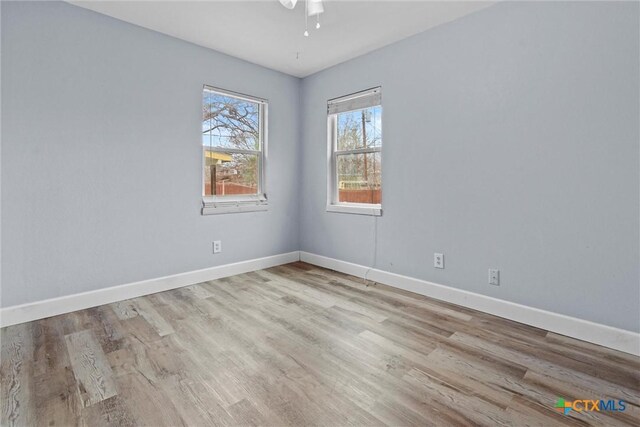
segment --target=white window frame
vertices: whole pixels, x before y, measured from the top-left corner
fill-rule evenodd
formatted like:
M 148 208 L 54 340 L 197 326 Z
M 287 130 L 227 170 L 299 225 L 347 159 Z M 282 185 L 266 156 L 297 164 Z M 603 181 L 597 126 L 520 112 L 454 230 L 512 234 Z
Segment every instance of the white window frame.
M 327 138 L 328 142 L 327 161 L 327 200 L 326 211 L 331 212 L 378 216 L 382 216 L 382 204 L 339 202 L 338 195 L 337 159 L 338 155 L 377 153 L 381 153 L 381 147 L 376 147 L 337 151 L 337 117 L 339 113 L 357 110 L 377 106 L 382 106 L 381 97 L 381 86 L 329 100 L 327 106 Z M 384 135 L 384 124 L 382 130 Z
M 231 154 L 236 153 L 258 154 L 258 194 L 244 195 L 204 196 L 205 184 L 204 180 L 206 164 L 204 153 L 202 148 L 201 192 L 202 196 L 202 215 L 219 214 L 238 212 L 245 212 L 264 211 L 268 210 L 268 203 L 265 186 L 266 179 L 268 114 L 268 100 L 207 85 L 203 85 L 203 92 L 207 91 L 255 103 L 259 105 L 259 142 L 260 150 L 249 150 L 226 148 L 220 148 L 220 152 Z M 202 137 L 199 145 L 202 147 Z

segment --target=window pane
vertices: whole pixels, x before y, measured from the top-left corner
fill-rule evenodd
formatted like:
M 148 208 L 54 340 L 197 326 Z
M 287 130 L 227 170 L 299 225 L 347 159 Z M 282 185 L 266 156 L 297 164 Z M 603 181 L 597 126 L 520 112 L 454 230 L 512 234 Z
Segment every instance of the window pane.
M 202 142 L 203 146 L 211 146 L 212 144 L 211 138 L 212 134 L 211 130 L 213 126 L 212 118 L 210 114 L 210 110 L 212 101 L 212 94 L 207 91 L 203 91 L 203 110 L 202 133 Z
M 338 155 L 336 169 L 337 167 L 338 202 L 381 204 L 381 157 L 379 152 L 375 153 Z
M 337 132 L 338 136 L 337 147 L 338 151 L 362 148 L 380 147 L 382 143 L 381 124 L 381 105 L 360 110 L 337 114 Z
M 217 196 L 251 194 L 257 194 L 258 190 L 259 156 L 254 154 L 229 154 L 205 148 L 205 169 L 204 180 L 205 196 L 209 196 L 213 195 Z
M 205 90 L 203 94 L 203 115 L 202 130 L 204 146 L 254 150 L 259 150 L 260 131 L 259 116 L 260 107 L 257 103 L 211 92 Z

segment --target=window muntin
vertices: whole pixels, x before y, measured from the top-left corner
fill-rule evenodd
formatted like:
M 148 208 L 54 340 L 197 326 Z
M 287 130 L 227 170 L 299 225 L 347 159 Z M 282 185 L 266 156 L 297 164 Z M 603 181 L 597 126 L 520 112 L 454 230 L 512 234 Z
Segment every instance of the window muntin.
M 382 195 L 381 166 L 382 126 L 382 113 L 380 87 L 330 101 L 328 105 L 329 139 L 330 155 L 328 209 L 340 211 L 341 205 L 350 207 L 343 212 L 354 212 L 354 208 L 362 207 L 370 214 L 379 215 Z
M 204 208 L 202 213 L 217 213 L 204 211 L 211 208 L 237 206 L 241 203 L 256 204 L 267 204 L 264 188 L 264 171 L 266 140 L 266 114 L 267 104 L 265 100 L 205 86 L 203 92 L 202 140 L 203 154 L 203 183 L 202 187 Z

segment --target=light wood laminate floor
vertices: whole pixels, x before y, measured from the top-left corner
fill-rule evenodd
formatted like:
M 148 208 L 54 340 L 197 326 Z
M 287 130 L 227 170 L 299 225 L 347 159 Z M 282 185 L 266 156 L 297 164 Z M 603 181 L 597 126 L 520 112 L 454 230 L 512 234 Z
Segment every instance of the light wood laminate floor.
M 1 375 L 2 425 L 51 426 L 215 425 L 322 426 L 368 425 L 411 426 L 440 425 L 639 425 L 639 358 L 407 292 L 304 264 L 296 263 L 4 328 L 2 332 Z M 560 412 L 553 407 L 557 399 L 613 399 L 626 401 L 625 412 Z

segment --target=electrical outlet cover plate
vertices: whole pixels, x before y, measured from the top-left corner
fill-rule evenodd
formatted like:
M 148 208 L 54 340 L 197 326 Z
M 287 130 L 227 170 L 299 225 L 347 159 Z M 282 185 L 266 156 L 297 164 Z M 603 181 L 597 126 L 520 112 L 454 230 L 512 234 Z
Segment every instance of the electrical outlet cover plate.
M 222 250 L 221 241 L 214 241 L 213 244 L 213 253 L 216 254 L 221 252 Z
M 434 266 L 435 268 L 444 269 L 444 255 L 440 253 L 434 253 Z
M 489 278 L 489 284 L 497 286 L 501 285 L 500 284 L 500 277 L 499 270 L 497 269 L 489 269 L 489 275 L 488 280 Z

